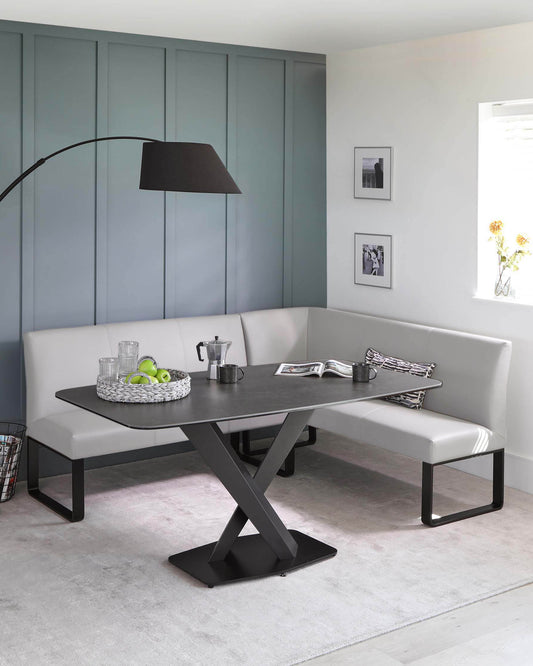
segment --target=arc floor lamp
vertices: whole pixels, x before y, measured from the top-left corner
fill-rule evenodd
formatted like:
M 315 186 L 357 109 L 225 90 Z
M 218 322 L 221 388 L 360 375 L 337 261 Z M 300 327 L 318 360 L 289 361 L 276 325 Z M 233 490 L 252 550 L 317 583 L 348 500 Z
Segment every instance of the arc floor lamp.
M 144 140 L 141 166 L 140 189 L 170 191 L 237 194 L 241 192 L 211 144 L 186 142 L 167 142 L 145 137 L 127 136 L 113 136 L 86 140 L 65 147 L 41 158 L 14 180 L 0 195 L 0 202 L 26 177 L 50 159 L 64 152 L 86 144 L 114 140 Z
M 64 152 L 86 144 L 114 140 L 144 140 L 139 189 L 170 191 L 240 194 L 239 189 L 214 149 L 210 144 L 178 142 L 165 142 L 143 137 L 121 136 L 113 136 L 86 140 L 62 148 L 39 160 L 20 175 L 0 194 L 0 202 L 24 179 L 48 160 Z M 29 450 L 28 455 L 28 492 L 47 506 L 71 521 L 81 520 L 83 516 L 83 461 L 73 461 L 72 472 L 72 510 L 66 508 L 40 490 L 38 483 L 38 451 L 32 456 Z

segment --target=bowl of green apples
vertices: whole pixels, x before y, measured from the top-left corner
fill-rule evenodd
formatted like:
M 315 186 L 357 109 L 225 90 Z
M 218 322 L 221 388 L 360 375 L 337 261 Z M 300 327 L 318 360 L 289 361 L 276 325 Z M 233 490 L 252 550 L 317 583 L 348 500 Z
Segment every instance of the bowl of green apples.
M 185 372 L 178 370 L 159 367 L 154 357 L 150 356 L 144 356 L 139 359 L 137 371 L 131 373 L 116 383 L 98 378 L 96 386 L 97 394 L 102 399 L 115 402 L 142 403 L 152 403 L 181 399 L 187 396 L 191 391 L 190 376 Z
M 150 356 L 144 356 L 139 359 L 137 371 L 130 373 L 124 379 L 125 384 L 139 384 L 143 385 L 148 384 L 167 383 L 171 381 L 171 374 L 167 369 L 159 368 L 154 357 Z

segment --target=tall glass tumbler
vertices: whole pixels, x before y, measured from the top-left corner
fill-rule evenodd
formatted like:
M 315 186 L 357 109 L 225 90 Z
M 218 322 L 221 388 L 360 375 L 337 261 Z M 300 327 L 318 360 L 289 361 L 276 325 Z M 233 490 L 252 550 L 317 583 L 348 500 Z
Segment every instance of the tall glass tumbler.
M 118 346 L 119 372 L 119 379 L 124 378 L 129 374 L 136 371 L 138 362 L 139 352 L 139 342 L 130 340 L 128 341 L 119 341 Z

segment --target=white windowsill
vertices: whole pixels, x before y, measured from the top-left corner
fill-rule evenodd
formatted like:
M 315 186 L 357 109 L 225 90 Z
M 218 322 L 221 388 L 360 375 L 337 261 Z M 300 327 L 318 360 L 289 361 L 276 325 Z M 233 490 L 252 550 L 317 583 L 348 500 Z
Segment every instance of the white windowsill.
M 524 298 L 506 297 L 499 297 L 493 296 L 483 293 L 478 293 L 473 296 L 473 300 L 478 300 L 491 302 L 500 304 L 524 306 L 533 307 L 533 296 L 529 299 Z

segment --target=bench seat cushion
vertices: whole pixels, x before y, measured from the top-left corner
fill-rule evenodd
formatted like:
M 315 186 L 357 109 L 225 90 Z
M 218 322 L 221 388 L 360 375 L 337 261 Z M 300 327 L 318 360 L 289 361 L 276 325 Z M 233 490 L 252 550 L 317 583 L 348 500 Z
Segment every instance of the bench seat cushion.
M 29 436 L 73 460 L 150 447 L 157 445 L 183 441 L 187 439 L 179 428 L 155 430 L 137 430 L 128 428 L 81 409 L 73 409 L 68 411 L 57 413 L 33 422 L 28 432 Z
M 31 426 L 28 435 L 73 460 L 179 442 L 188 441 L 180 428 L 170 428 L 151 430 L 138 430 L 125 427 L 81 409 L 73 409 L 37 420 Z M 221 422 L 219 425 L 223 433 L 237 432 L 250 429 L 274 426 L 281 424 L 287 414 L 277 414 L 269 416 Z
M 495 450 L 504 446 L 503 439 L 487 428 L 439 413 L 427 410 L 409 410 L 397 405 L 378 400 L 371 400 L 319 409 L 315 411 L 310 421 L 310 425 L 353 439 L 362 443 L 378 446 L 433 464 L 469 455 Z

